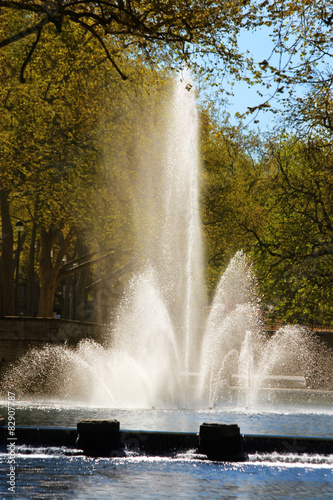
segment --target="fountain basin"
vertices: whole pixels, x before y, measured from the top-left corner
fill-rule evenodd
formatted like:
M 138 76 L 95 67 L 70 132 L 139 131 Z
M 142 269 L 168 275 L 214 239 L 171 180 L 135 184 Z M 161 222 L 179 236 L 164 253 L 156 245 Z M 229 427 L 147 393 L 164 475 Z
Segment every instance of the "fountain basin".
M 119 447 L 109 449 L 107 455 L 104 448 L 99 454 L 96 450 L 95 456 L 115 456 L 122 454 L 126 457 L 126 452 L 138 452 L 153 456 L 170 456 L 191 450 L 198 458 L 203 459 L 208 458 L 199 449 L 199 432 L 180 432 L 133 430 L 119 430 Z M 280 435 L 240 434 L 242 457 L 245 461 L 247 453 L 302 453 L 326 455 L 333 454 L 333 437 L 313 437 Z M 26 447 L 25 453 L 29 453 L 29 447 L 51 448 L 56 447 L 65 447 L 78 455 L 82 455 L 83 451 L 77 444 L 78 433 L 77 428 L 45 427 L 30 427 L 16 426 L 17 446 Z M 8 429 L 6 425 L 0 428 L 0 446 L 3 450 L 7 447 Z M 228 455 L 228 461 L 232 460 L 232 456 Z M 239 460 L 239 454 L 236 459 Z

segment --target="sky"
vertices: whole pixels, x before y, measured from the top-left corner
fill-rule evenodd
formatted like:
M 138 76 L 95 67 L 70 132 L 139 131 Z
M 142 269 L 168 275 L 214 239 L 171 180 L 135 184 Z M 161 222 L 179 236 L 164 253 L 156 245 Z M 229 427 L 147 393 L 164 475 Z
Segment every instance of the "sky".
M 225 89 L 233 92 L 234 96 L 228 96 L 229 106 L 225 109 L 230 115 L 230 121 L 232 125 L 238 123 L 234 116 L 236 112 L 244 113 L 248 107 L 253 107 L 263 102 L 265 99 L 257 94 L 258 90 L 268 97 L 267 90 L 257 85 L 250 86 L 243 82 L 235 82 L 233 86 L 226 86 Z M 259 62 L 269 58 L 273 48 L 273 44 L 268 34 L 268 29 L 262 29 L 252 32 L 247 31 L 240 35 L 239 41 L 240 51 L 243 52 L 249 51 L 255 61 Z M 244 123 L 251 129 L 266 131 L 272 129 L 277 116 L 269 111 L 261 111 L 256 119 L 260 120 L 258 124 L 254 123 L 254 115 L 250 115 L 246 118 Z M 279 106 L 275 99 L 274 105 Z
M 263 98 L 257 94 L 258 89 L 267 95 L 267 90 L 255 85 L 250 87 L 247 83 L 238 82 L 233 85 L 233 89 L 234 97 L 229 97 L 230 104 L 228 111 L 231 116 L 231 121 L 233 122 L 233 117 L 236 112 L 243 113 L 247 110 L 247 107 L 253 107 L 263 102 Z M 254 60 L 259 62 L 269 58 L 273 48 L 273 44 L 268 34 L 267 30 L 262 29 L 254 32 L 246 32 L 240 36 L 239 41 L 240 50 L 244 52 L 248 49 Z M 268 130 L 272 128 L 275 115 L 268 111 L 260 113 L 257 119 L 259 119 L 259 124 L 253 124 L 253 115 L 244 121 L 249 124 L 249 128 L 260 128 L 260 130 Z

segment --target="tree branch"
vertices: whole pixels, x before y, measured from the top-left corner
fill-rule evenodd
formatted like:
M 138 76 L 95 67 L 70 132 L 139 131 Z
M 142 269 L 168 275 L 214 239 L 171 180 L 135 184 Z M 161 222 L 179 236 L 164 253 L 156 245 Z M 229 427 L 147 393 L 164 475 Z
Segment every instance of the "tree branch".
M 67 277 L 77 272 L 87 268 L 94 264 L 99 263 L 107 259 L 116 252 L 110 251 L 105 254 L 96 256 L 96 252 L 73 260 L 67 263 L 62 266 L 59 272 L 58 278 L 59 280 Z
M 37 36 L 35 41 L 32 46 L 23 64 L 22 65 L 20 73 L 20 81 L 21 83 L 25 83 L 24 72 L 27 66 L 30 61 L 33 54 L 37 46 L 41 36 L 42 28 L 39 28 L 37 32 Z
M 32 34 L 38 32 L 36 33 L 40 32 L 43 27 L 50 22 L 50 20 L 47 15 L 47 17 L 43 18 L 40 22 L 35 25 L 25 29 L 16 34 L 9 37 L 4 40 L 0 41 L 0 48 L 2 48 L 9 45 L 14 42 L 22 39 Z
M 106 54 L 107 59 L 108 59 L 121 77 L 123 81 L 126 81 L 128 78 L 121 70 L 115 62 L 111 56 L 111 55 L 106 46 L 103 40 L 100 36 L 93 28 L 93 27 L 79 20 L 78 23 L 95 37 L 103 48 Z

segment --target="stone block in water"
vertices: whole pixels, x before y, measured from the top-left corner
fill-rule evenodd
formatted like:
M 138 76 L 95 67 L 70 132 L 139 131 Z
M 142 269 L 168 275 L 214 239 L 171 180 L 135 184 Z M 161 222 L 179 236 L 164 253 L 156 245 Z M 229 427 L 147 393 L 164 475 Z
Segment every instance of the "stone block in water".
M 237 460 L 240 456 L 242 452 L 242 439 L 240 433 L 240 427 L 236 424 L 204 423 L 200 426 L 199 441 L 199 451 L 204 454 L 210 459 L 215 460 Z
M 85 419 L 80 421 L 77 425 L 78 438 L 77 439 L 77 446 L 83 450 L 85 454 L 93 456 L 108 456 L 121 449 L 120 436 L 120 425 L 117 420 L 95 419 Z

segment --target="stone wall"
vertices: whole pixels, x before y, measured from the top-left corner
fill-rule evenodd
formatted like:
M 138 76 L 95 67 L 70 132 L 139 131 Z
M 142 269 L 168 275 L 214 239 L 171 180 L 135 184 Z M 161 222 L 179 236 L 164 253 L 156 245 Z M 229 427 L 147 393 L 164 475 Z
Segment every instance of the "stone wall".
M 9 364 L 14 362 L 31 347 L 41 347 L 47 344 L 61 344 L 76 345 L 83 339 L 90 338 L 102 343 L 106 339 L 108 332 L 108 326 L 98 323 L 84 322 L 54 318 L 7 317 L 5 318 L 0 318 L 0 374 Z M 331 348 L 333 348 L 333 331 L 326 330 L 317 328 L 314 333 Z M 267 331 L 272 335 L 275 331 Z
M 327 330 L 316 328 L 317 329 L 312 329 L 312 332 L 320 338 L 320 340 L 327 344 L 332 350 L 333 348 L 333 330 Z
M 76 345 L 83 339 L 90 338 L 102 343 L 107 333 L 107 325 L 87 322 L 74 321 L 55 318 L 28 318 L 24 317 L 16 318 L 7 317 L 0 319 L 0 374 L 10 364 L 14 362 L 31 347 L 41 347 L 47 344 L 61 344 Z

